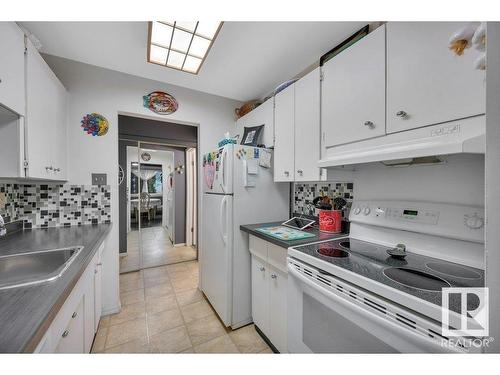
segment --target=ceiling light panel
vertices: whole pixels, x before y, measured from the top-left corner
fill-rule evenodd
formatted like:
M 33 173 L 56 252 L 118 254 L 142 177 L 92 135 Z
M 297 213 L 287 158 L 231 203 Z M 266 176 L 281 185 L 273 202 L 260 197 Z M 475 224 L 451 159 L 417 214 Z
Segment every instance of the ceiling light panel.
M 195 74 L 197 74 L 207 55 L 222 25 L 222 22 L 194 21 L 154 21 L 149 23 L 148 62 L 157 64 Z

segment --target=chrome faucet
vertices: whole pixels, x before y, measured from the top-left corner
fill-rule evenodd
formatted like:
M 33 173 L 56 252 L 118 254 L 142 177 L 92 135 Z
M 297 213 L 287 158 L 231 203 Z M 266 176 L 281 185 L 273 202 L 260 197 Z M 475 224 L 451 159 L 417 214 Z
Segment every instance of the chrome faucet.
M 0 215 L 0 237 L 2 237 L 6 235 L 7 233 L 7 231 L 5 223 L 3 218 L 1 214 Z

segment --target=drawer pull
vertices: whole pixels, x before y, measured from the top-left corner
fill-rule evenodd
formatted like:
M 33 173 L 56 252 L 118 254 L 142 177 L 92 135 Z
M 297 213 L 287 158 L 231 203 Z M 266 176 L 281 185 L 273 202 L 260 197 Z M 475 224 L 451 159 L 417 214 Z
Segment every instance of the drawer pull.
M 63 338 L 66 338 L 69 334 L 69 330 L 65 330 L 62 335 Z
M 276 279 L 277 277 L 277 275 L 276 274 L 272 274 L 271 277 L 272 279 Z
M 261 272 L 265 271 L 265 268 L 264 267 L 260 267 L 259 269 Z
M 78 313 L 77 315 L 77 312 L 74 312 L 72 315 L 72 317 L 73 319 L 77 317 Z

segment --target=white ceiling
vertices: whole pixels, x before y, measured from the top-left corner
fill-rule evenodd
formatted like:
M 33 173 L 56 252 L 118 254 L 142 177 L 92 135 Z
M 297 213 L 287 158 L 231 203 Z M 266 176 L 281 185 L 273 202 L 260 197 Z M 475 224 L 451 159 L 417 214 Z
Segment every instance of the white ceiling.
M 366 24 L 365 22 L 225 22 L 198 75 L 178 71 L 146 62 L 147 48 L 147 22 L 23 22 L 23 26 L 29 29 L 42 43 L 42 52 L 126 73 L 238 100 L 245 101 L 262 97 L 272 91 L 278 84 L 295 76 L 318 60 L 320 56 L 332 48 Z

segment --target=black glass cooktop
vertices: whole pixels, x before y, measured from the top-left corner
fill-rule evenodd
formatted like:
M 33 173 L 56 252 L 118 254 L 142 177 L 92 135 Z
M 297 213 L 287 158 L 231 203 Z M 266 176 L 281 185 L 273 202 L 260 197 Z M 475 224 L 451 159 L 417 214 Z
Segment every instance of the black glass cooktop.
M 484 287 L 484 271 L 479 269 L 416 254 L 409 252 L 405 259 L 394 258 L 387 254 L 388 247 L 354 239 L 347 239 L 346 238 L 301 246 L 294 249 L 344 269 L 441 306 L 441 289 L 448 287 Z M 455 310 L 459 311 L 459 300 Z M 474 304 L 474 301 L 469 301 L 469 305 Z M 454 306 L 449 306 L 454 310 Z

